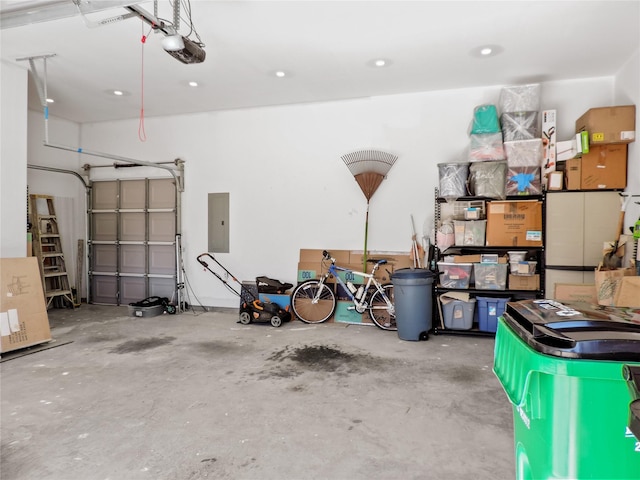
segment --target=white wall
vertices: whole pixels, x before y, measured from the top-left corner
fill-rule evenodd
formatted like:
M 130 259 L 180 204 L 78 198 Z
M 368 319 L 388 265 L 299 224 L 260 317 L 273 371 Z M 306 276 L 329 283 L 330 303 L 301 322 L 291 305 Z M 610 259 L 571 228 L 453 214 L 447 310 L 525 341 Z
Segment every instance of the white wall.
M 86 240 L 86 191 L 81 180 L 70 174 L 27 168 L 27 181 L 30 194 L 53 195 L 67 271 L 71 285 L 76 286 L 77 240 Z M 42 112 L 29 111 L 28 165 L 50 167 L 82 173 L 79 167 L 81 160 L 77 154 L 45 146 L 45 127 L 44 116 Z M 49 143 L 65 145 L 74 147 L 78 145 L 80 136 L 80 125 L 54 116 L 50 114 L 47 124 Z M 81 294 L 86 298 L 86 278 L 84 278 Z M 55 110 L 53 105 L 49 110 Z
M 0 134 L 2 139 L 0 146 L 0 257 L 26 257 L 26 236 L 27 230 L 26 211 L 26 196 L 27 174 L 26 170 L 27 156 L 27 70 L 2 62 L 0 70 Z
M 614 100 L 616 105 L 626 105 L 633 104 L 637 106 L 636 111 L 636 141 L 628 146 L 628 161 L 627 184 L 626 192 L 635 195 L 640 195 L 640 149 L 639 144 L 638 129 L 640 125 L 640 48 L 618 72 L 615 78 L 614 93 Z M 628 227 L 633 226 L 640 216 L 640 206 L 634 203 L 630 203 L 627 208 L 625 219 L 625 225 L 624 229 L 625 233 L 629 232 Z M 640 202 L 640 197 L 633 200 Z
M 205 305 L 236 306 L 238 301 L 216 278 L 204 271 L 194 258 L 207 249 L 207 193 L 230 192 L 230 253 L 215 255 L 238 279 L 251 280 L 262 274 L 294 283 L 299 248 L 324 248 L 363 250 L 366 199 L 340 156 L 357 150 L 375 148 L 398 155 L 398 160 L 371 200 L 369 220 L 369 250 L 409 250 L 411 235 L 410 214 L 414 216 L 419 235 L 428 235 L 433 227 L 433 194 L 438 182 L 437 163 L 463 160 L 468 142 L 467 132 L 475 105 L 498 102 L 500 87 L 476 88 L 379 97 L 346 101 L 251 109 L 146 119 L 147 142 L 138 140 L 138 120 L 81 125 L 81 147 L 146 161 L 169 161 L 180 158 L 186 161 L 183 219 L 183 238 L 187 278 L 197 298 Z M 569 139 L 574 132 L 574 121 L 590 107 L 613 103 L 613 76 L 542 84 L 542 108 L 556 108 L 558 112 L 558 139 Z M 149 174 L 149 169 L 93 169 L 91 178 L 104 178 L 115 175 L 142 176 Z M 108 160 L 83 156 L 80 162 L 111 164 Z M 155 171 L 152 175 L 166 176 L 165 172 Z M 198 304 L 192 296 L 190 303 Z

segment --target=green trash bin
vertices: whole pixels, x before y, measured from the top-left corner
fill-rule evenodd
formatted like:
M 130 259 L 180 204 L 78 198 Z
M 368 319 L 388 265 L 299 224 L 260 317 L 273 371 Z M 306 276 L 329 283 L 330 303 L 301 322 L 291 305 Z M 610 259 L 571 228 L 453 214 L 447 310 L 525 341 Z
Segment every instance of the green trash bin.
M 494 372 L 500 381 L 513 407 L 516 479 L 640 479 L 640 442 L 630 429 L 630 405 L 634 399 L 628 383 L 629 369 L 640 367 L 640 325 L 629 310 L 597 306 L 584 303 L 560 303 L 548 300 L 528 300 L 507 304 L 507 309 L 499 321 L 495 339 Z

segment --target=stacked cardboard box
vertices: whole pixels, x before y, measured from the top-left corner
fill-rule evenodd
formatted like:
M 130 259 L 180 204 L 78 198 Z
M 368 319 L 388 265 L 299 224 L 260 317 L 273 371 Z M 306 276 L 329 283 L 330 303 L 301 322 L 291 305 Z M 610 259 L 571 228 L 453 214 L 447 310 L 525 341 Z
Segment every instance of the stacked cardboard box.
M 584 140 L 589 142 L 588 152 L 583 152 L 581 158 L 574 158 L 567 160 L 565 170 L 567 189 L 574 190 L 625 189 L 627 181 L 627 144 L 635 141 L 635 105 L 594 108 L 587 111 L 576 121 L 575 130 Z

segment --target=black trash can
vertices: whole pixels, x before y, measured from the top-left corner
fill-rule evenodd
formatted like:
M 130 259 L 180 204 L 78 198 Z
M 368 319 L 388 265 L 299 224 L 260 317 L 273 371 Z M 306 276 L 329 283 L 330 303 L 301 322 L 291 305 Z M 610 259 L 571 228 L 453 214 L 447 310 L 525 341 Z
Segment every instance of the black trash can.
M 406 268 L 394 271 L 391 277 L 394 288 L 396 322 L 398 337 L 403 340 L 415 341 L 428 339 L 428 333 L 432 326 L 432 288 L 434 273 L 427 269 L 416 269 Z

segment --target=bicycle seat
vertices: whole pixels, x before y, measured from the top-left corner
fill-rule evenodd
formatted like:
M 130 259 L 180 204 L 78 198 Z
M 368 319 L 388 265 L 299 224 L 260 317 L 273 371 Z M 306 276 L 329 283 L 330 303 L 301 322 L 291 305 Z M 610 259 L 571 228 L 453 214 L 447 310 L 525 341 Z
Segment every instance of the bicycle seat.
M 378 265 L 382 265 L 387 264 L 387 260 L 386 259 L 382 259 L 376 262 Z

